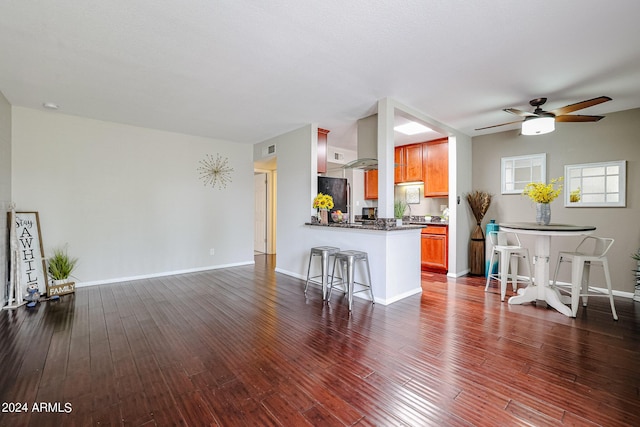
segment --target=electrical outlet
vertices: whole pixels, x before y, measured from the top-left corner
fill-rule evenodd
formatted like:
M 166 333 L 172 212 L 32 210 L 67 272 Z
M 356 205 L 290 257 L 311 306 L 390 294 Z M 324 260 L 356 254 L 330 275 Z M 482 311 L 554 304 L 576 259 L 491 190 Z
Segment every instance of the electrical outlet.
M 215 255 L 215 250 L 216 249 L 212 248 L 210 250 L 210 255 Z

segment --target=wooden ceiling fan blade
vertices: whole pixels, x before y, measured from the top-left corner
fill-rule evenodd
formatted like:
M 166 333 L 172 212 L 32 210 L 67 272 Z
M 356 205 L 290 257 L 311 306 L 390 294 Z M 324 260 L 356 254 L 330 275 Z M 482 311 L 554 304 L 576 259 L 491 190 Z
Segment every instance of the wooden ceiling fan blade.
M 475 129 L 476 130 L 481 130 L 493 128 L 497 127 L 502 126 L 508 125 L 516 123 L 520 123 L 523 121 L 514 121 L 512 122 L 504 123 L 496 125 L 479 128 Z
M 557 116 L 564 115 L 568 113 L 596 105 L 612 100 L 609 96 L 601 96 L 599 97 L 572 104 L 550 111 L 553 114 Z
M 513 108 L 506 108 L 508 109 L 504 109 L 503 111 L 516 115 L 523 117 L 526 117 L 537 116 L 537 114 L 520 110 Z
M 601 120 L 605 116 L 583 115 L 561 115 L 555 117 L 556 122 L 595 122 Z

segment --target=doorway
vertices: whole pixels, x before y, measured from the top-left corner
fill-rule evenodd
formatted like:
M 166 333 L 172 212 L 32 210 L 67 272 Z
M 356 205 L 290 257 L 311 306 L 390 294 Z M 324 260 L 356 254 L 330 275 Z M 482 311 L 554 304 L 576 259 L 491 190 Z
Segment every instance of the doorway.
M 254 162 L 254 254 L 276 254 L 276 233 L 277 187 L 276 183 L 277 179 L 277 160 L 275 156 Z
M 254 196 L 254 254 L 263 254 L 267 252 L 267 174 L 263 172 L 254 172 L 254 187 L 255 191 Z

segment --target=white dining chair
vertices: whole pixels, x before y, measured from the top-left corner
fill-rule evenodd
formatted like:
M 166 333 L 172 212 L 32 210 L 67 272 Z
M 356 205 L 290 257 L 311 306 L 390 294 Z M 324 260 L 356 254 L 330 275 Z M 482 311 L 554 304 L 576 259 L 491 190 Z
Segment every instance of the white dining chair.
M 569 293 L 571 297 L 570 301 L 572 313 L 572 317 L 576 317 L 580 297 L 582 297 L 582 302 L 583 308 L 587 306 L 588 297 L 608 297 L 610 301 L 610 305 L 614 320 L 618 320 L 613 298 L 611 280 L 608 265 L 607 253 L 610 249 L 614 242 L 614 238 L 604 238 L 592 236 L 586 236 L 579 244 L 573 252 L 563 251 L 559 252 L 558 259 L 553 279 L 553 286 L 561 292 Z M 607 289 L 606 293 L 589 285 L 590 272 L 592 265 L 601 265 L 603 269 Z M 557 286 L 557 278 L 560 267 L 563 262 L 568 262 L 572 264 L 571 273 L 571 285 L 568 291 L 561 286 Z
M 493 247 L 487 274 L 487 279 L 485 288 L 485 292 L 488 291 L 491 279 L 499 280 L 500 284 L 500 289 L 501 301 L 504 301 L 508 282 L 512 283 L 513 292 L 517 291 L 519 259 L 523 259 L 528 270 L 528 276 L 520 282 L 531 284 L 532 267 L 528 249 L 522 246 L 518 236 L 516 233 L 501 231 L 491 231 L 488 235 L 491 243 Z M 499 259 L 499 268 L 497 273 L 493 273 L 494 265 Z

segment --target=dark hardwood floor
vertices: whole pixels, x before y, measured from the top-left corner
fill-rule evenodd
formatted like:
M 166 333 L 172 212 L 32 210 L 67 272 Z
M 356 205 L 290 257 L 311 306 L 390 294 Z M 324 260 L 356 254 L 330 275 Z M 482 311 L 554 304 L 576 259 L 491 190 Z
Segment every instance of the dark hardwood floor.
M 534 305 L 512 306 L 500 301 L 498 291 L 484 293 L 484 278 L 449 279 L 442 275 L 423 273 L 423 293 L 384 307 L 356 298 L 352 316 L 341 293 L 334 293 L 331 304 L 323 304 L 319 288 L 311 288 L 305 299 L 302 281 L 273 272 L 273 256 L 256 256 L 256 265 L 78 289 L 58 302 L 43 302 L 35 308 L 0 312 L 0 426 L 79 426 L 102 425 L 151 426 L 187 425 L 192 426 L 353 426 L 464 426 L 563 425 L 640 426 L 640 304 L 626 299 L 615 299 L 620 319 L 613 322 L 606 299 L 592 299 L 587 310 L 580 309 L 576 320 Z

